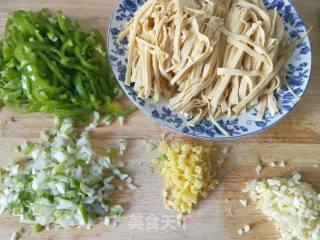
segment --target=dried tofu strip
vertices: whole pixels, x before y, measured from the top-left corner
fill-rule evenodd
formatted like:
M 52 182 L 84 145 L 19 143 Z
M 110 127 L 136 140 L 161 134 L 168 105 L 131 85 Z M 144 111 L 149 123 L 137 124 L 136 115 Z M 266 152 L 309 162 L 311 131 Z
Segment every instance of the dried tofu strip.
M 282 20 L 276 10 L 268 11 L 261 0 L 149 0 L 137 12 L 135 16 L 119 35 L 119 40 L 128 37 L 129 45 L 128 67 L 125 83 L 129 85 L 135 83 L 134 88 L 140 97 L 145 98 L 153 97 L 156 102 L 163 98 L 168 99 L 171 108 L 187 116 L 194 116 L 189 124 L 195 124 L 207 117 L 214 123 L 221 132 L 227 135 L 226 131 L 215 121 L 223 115 L 232 116 L 247 112 L 253 107 L 257 105 L 259 119 L 263 118 L 268 109 L 273 116 L 278 113 L 278 108 L 274 93 L 280 89 L 282 83 L 286 84 L 294 96 L 298 97 L 288 85 L 282 73 L 283 67 L 296 44 L 283 49 L 284 27 Z
M 237 106 L 233 108 L 233 111 L 237 113 L 244 107 L 254 98 L 258 95 L 259 95 L 262 90 L 268 85 L 271 80 L 273 80 L 276 75 L 280 70 L 285 62 L 287 61 L 287 57 L 286 56 L 281 59 L 280 59 L 276 65 L 276 67 L 271 74 L 270 74 L 261 81 L 260 82 L 246 97 L 246 98 L 241 101 Z
M 247 71 L 240 69 L 234 69 L 222 68 L 218 68 L 217 71 L 217 75 L 228 75 L 237 76 L 246 77 L 244 76 L 253 77 L 262 76 L 266 74 L 268 73 L 266 73 L 261 71 L 257 71 L 251 70 L 253 71 Z

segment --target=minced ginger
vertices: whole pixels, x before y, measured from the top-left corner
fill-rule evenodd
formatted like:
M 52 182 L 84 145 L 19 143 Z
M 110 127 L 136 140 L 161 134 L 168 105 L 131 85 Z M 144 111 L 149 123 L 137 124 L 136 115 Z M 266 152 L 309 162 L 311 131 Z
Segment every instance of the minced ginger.
M 160 142 L 160 155 L 154 162 L 159 165 L 161 174 L 163 174 L 165 178 L 165 189 L 163 195 L 165 206 L 170 209 L 173 209 L 183 214 L 187 213 L 191 213 L 192 209 L 198 202 L 199 197 L 206 198 L 209 191 L 215 189 L 218 184 L 218 180 L 216 178 L 216 173 L 214 170 L 212 161 L 217 150 L 212 145 L 208 145 L 195 143 L 180 143 L 170 144 L 164 141 Z

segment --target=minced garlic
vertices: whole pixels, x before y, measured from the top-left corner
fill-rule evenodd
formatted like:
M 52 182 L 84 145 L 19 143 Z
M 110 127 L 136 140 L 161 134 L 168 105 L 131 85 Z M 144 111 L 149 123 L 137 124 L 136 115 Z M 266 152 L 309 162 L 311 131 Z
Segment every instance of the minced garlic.
M 245 226 L 239 229 L 238 232 L 239 235 L 244 235 L 244 234 L 249 232 L 251 229 L 250 225 L 245 225 Z
M 271 167 L 275 168 L 276 167 L 276 163 L 273 161 L 268 165 Z
M 247 206 L 247 200 L 243 199 L 242 199 L 240 200 L 239 201 L 242 206 Z
M 218 183 L 219 182 L 215 179 L 216 173 L 212 166 L 212 161 L 215 155 L 216 149 L 210 145 L 190 143 L 177 143 L 171 145 L 164 141 L 160 142 L 160 151 L 161 153 L 159 157 L 155 162 L 160 166 L 160 172 L 164 175 L 166 188 L 163 196 L 165 204 L 167 208 L 174 209 L 181 213 L 190 213 L 194 205 L 196 205 L 199 197 L 207 197 L 209 191 L 215 189 Z
M 317 194 L 310 184 L 302 183 L 300 174 L 296 173 L 291 179 L 278 178 L 259 181 L 255 180 L 248 184 L 245 191 L 250 193 L 250 197 L 256 204 L 258 209 L 259 209 L 270 219 L 275 221 L 277 228 L 280 232 L 281 236 L 280 240 L 320 240 L 320 194 Z
M 281 161 L 279 165 L 281 168 L 285 168 L 286 166 L 286 165 L 285 161 Z

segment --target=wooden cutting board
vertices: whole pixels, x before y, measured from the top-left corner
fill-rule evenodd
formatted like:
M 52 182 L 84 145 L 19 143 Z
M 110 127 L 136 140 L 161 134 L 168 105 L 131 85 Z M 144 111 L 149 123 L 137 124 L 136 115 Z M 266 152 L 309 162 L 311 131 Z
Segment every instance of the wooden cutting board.
M 116 123 L 111 126 L 97 129 L 91 132 L 91 138 L 94 145 L 102 149 L 119 138 L 129 138 L 129 150 L 124 158 L 128 163 L 127 167 L 135 180 L 136 184 L 140 186 L 137 191 L 121 193 L 118 200 L 123 203 L 129 211 L 119 221 L 119 225 L 115 228 L 100 224 L 91 229 L 49 230 L 36 235 L 32 233 L 22 239 L 104 239 L 123 240 L 127 239 L 148 240 L 166 239 L 174 240 L 186 239 L 223 240 L 248 239 L 271 240 L 279 237 L 272 223 L 268 222 L 252 205 L 243 208 L 238 200 L 248 198 L 241 190 L 244 186 L 245 181 L 255 179 L 256 159 L 260 157 L 265 163 L 284 160 L 288 163 L 286 168 L 274 168 L 268 167 L 263 170 L 261 177 L 290 176 L 293 171 L 300 171 L 305 180 L 320 190 L 320 168 L 316 168 L 314 164 L 320 164 L 320 26 L 319 14 L 320 10 L 320 0 L 297 0 L 292 1 L 304 19 L 307 25 L 314 27 L 311 37 L 313 48 L 313 72 L 311 82 L 306 94 L 297 108 L 289 117 L 271 129 L 261 134 L 235 141 L 215 143 L 222 149 L 227 146 L 231 149 L 226 156 L 220 154 L 217 159 L 226 157 L 227 161 L 219 175 L 221 183 L 216 191 L 212 192 L 207 200 L 203 200 L 191 216 L 187 216 L 184 229 L 176 225 L 175 213 L 164 209 L 162 199 L 163 180 L 151 162 L 156 155 L 156 151 L 147 151 L 143 143 L 143 139 L 159 140 L 167 132 L 167 137 L 178 140 L 191 140 L 189 138 L 170 131 L 148 119 L 141 112 L 136 112 L 126 120 L 125 126 L 121 127 Z M 117 0 L 62 0 L 48 1 L 0 0 L 0 36 L 3 35 L 8 12 L 19 9 L 37 10 L 44 7 L 54 10 L 62 9 L 66 15 L 77 19 L 87 28 L 95 27 L 102 32 L 106 32 L 109 18 Z M 0 165 L 6 164 L 14 159 L 14 147 L 28 140 L 37 139 L 41 131 L 49 129 L 52 125 L 52 118 L 44 114 L 21 115 L 15 113 L 4 107 L 0 111 Z M 20 226 L 17 218 L 4 215 L 0 217 L 0 239 L 8 239 Z M 241 237 L 237 233 L 239 228 L 247 224 L 252 224 L 252 231 Z M 125 99 L 126 104 L 130 103 Z

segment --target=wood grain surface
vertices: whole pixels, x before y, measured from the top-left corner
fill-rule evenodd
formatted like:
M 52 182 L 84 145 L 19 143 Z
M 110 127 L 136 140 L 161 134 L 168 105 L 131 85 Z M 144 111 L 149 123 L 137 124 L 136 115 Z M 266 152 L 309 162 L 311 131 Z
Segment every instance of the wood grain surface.
M 117 122 L 111 126 L 99 128 L 91 132 L 91 138 L 94 145 L 101 149 L 118 138 L 129 138 L 129 150 L 125 158 L 128 163 L 127 167 L 140 187 L 136 192 L 124 192 L 119 196 L 119 201 L 124 203 L 128 211 L 119 221 L 119 225 L 115 228 L 100 224 L 89 230 L 84 229 L 54 230 L 45 231 L 39 234 L 30 234 L 22 239 L 104 239 L 123 240 L 127 239 L 148 240 L 202 239 L 219 240 L 253 239 L 270 240 L 278 238 L 278 234 L 271 223 L 266 220 L 253 206 L 244 207 L 239 204 L 239 200 L 247 197 L 240 191 L 244 186 L 245 181 L 256 178 L 255 171 L 256 158 L 260 157 L 265 162 L 287 160 L 287 169 L 266 167 L 263 171 L 261 177 L 288 176 L 294 171 L 299 170 L 306 181 L 320 190 L 320 180 L 319 169 L 313 165 L 320 164 L 320 16 L 320 0 L 294 0 L 293 3 L 305 21 L 308 27 L 315 27 L 310 35 L 313 49 L 313 69 L 309 87 L 297 108 L 284 120 L 271 129 L 259 134 L 236 141 L 215 143 L 222 148 L 229 146 L 230 152 L 225 156 L 217 156 L 217 158 L 226 157 L 227 161 L 219 175 L 221 183 L 218 189 L 209 195 L 208 199 L 202 201 L 192 215 L 187 217 L 187 223 L 184 230 L 173 223 L 171 228 L 163 225 L 174 218 L 176 213 L 164 209 L 161 197 L 163 182 L 150 160 L 156 156 L 156 151 L 147 151 L 141 139 L 160 140 L 165 133 L 169 138 L 180 140 L 190 140 L 190 138 L 171 131 L 157 124 L 137 111 L 127 119 L 123 128 Z M 21 9 L 38 10 L 44 7 L 53 10 L 62 9 L 67 16 L 77 19 L 87 29 L 94 27 L 105 34 L 107 30 L 108 21 L 117 0 L 27 0 L 0 0 L 0 38 L 4 33 L 4 28 L 8 13 L 13 10 Z M 37 139 L 41 131 L 49 129 L 52 125 L 52 117 L 44 114 L 37 114 L 25 115 L 17 114 L 4 107 L 0 109 L 0 164 L 3 165 L 15 159 L 13 152 L 16 145 L 32 139 Z M 19 228 L 18 218 L 2 215 L 0 219 L 0 239 L 9 239 L 10 235 Z M 241 237 L 237 234 L 238 229 L 247 224 L 252 224 L 252 231 Z M 158 228 L 147 226 L 151 218 L 156 219 Z M 143 221 L 142 229 L 134 229 L 140 217 Z M 124 104 L 130 104 L 127 99 Z M 225 200 L 230 198 L 229 203 Z M 234 212 L 232 217 L 230 211 Z

